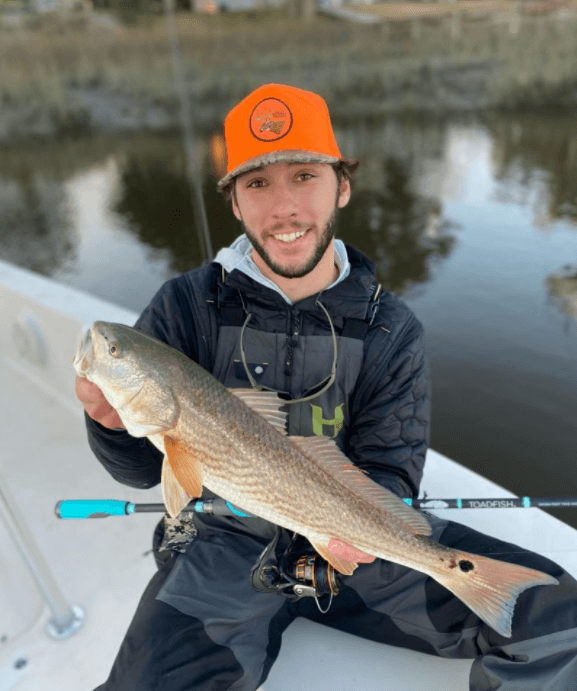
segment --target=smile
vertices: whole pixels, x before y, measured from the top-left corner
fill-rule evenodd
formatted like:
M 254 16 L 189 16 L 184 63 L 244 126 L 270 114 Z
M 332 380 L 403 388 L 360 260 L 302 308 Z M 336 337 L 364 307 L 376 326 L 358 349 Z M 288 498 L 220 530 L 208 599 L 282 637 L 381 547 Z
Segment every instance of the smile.
M 292 242 L 297 239 L 303 236 L 307 232 L 305 231 L 296 232 L 287 234 L 279 234 L 274 236 L 276 239 L 286 243 Z

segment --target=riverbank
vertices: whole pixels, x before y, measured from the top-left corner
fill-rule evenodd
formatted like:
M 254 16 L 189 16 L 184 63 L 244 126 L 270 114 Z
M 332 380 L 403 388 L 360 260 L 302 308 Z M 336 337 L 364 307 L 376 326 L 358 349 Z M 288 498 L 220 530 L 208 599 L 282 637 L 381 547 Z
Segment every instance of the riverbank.
M 249 91 L 265 82 L 283 82 L 313 89 L 324 96 L 335 120 L 403 112 L 441 113 L 492 109 L 573 108 L 577 102 L 577 45 L 574 40 L 577 16 L 572 8 L 544 17 L 523 20 L 513 36 L 509 24 L 492 19 L 463 21 L 456 36 L 453 25 L 442 19 L 420 20 L 417 36 L 413 22 L 366 26 L 346 23 L 319 16 L 307 24 L 288 18 L 283 10 L 212 15 L 177 14 L 177 22 L 186 78 L 197 128 L 211 131 L 220 125 L 228 109 Z M 36 137 L 45 138 L 125 131 L 170 131 L 178 126 L 178 100 L 174 93 L 172 60 L 164 17 L 151 15 L 132 25 L 121 24 L 112 14 L 83 9 L 63 15 L 52 14 L 0 28 L 0 144 Z

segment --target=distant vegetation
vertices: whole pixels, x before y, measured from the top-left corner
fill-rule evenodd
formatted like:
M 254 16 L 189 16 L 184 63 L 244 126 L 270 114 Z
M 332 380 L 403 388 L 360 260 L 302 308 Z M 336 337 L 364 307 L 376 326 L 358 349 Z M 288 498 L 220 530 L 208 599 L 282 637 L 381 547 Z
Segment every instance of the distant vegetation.
M 372 111 L 432 111 L 545 106 L 574 107 L 577 101 L 577 20 L 573 15 L 560 19 L 543 18 L 523 21 L 517 34 L 511 35 L 507 24 L 488 21 L 462 21 L 460 36 L 455 36 L 449 20 L 420 20 L 417 36 L 412 22 L 396 22 L 393 27 L 360 25 L 320 16 L 307 23 L 289 18 L 283 9 L 248 13 L 195 14 L 179 11 L 177 19 L 185 69 L 196 103 L 221 113 L 251 89 L 267 81 L 284 81 L 320 91 L 336 115 Z M 35 109 L 42 109 L 43 117 L 50 117 L 62 131 L 82 127 L 83 109 L 71 99 L 66 87 L 111 91 L 158 105 L 174 113 L 177 101 L 173 93 L 172 60 L 164 18 L 148 12 L 123 24 L 107 11 L 78 10 L 65 15 L 55 13 L 29 18 L 18 27 L 0 27 L 0 128 L 10 128 L 9 118 L 34 118 Z

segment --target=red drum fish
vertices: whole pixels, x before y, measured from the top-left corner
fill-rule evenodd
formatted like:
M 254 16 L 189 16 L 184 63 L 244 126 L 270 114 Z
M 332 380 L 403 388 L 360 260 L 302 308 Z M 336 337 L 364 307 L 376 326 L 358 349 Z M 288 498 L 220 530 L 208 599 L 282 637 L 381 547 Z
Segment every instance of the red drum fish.
M 280 410 L 284 402 L 275 394 L 244 389 L 227 389 L 215 377 L 177 350 L 143 332 L 124 325 L 96 321 L 83 338 L 74 361 L 76 372 L 98 386 L 133 437 L 146 437 L 163 453 L 162 488 L 167 511 L 174 517 L 189 503 L 191 497 L 201 497 L 203 486 L 246 511 L 306 537 L 321 556 L 342 574 L 351 575 L 360 563 L 382 558 L 424 572 L 452 592 L 495 631 L 510 638 L 514 606 L 519 594 L 533 586 L 559 583 L 555 578 L 539 571 L 446 547 L 430 539 L 431 529 L 426 516 L 374 481 L 352 463 L 329 438 L 288 436 L 285 429 L 286 415 Z

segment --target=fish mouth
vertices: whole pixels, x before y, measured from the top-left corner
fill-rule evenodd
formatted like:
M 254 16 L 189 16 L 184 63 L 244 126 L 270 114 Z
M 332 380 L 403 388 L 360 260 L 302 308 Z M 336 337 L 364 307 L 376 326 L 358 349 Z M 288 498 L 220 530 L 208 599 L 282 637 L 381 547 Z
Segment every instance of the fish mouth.
M 92 328 L 88 328 L 81 340 L 73 361 L 73 365 L 76 371 L 79 376 L 85 376 L 91 363 L 93 351 Z

